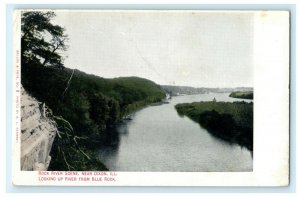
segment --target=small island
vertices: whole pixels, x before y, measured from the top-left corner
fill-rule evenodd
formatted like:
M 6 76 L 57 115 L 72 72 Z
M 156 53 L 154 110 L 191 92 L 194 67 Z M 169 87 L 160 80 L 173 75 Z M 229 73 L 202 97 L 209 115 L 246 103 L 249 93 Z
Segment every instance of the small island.
M 234 92 L 233 92 L 228 96 L 233 98 L 248 99 L 253 99 L 253 91 L 236 91 Z
M 230 103 L 231 102 L 222 102 L 211 101 L 207 102 L 201 102 L 187 103 L 177 104 L 175 107 L 177 111 L 180 116 L 186 116 L 198 123 L 210 133 L 214 136 L 224 140 L 225 141 L 238 144 L 243 147 L 245 147 L 251 151 L 253 150 L 253 103 L 247 103 L 243 101 Z

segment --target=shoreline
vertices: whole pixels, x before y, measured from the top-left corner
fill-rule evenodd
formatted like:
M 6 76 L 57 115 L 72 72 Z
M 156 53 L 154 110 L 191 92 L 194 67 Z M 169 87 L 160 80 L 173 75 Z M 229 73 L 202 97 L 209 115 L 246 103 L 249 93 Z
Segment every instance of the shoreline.
M 178 114 L 182 116 L 186 116 L 192 120 L 197 123 L 213 136 L 223 140 L 229 143 L 234 143 L 239 145 L 242 147 L 246 147 L 249 151 L 253 151 L 253 105 L 250 103 L 244 103 L 242 101 L 237 103 L 213 102 L 184 103 L 175 105 Z

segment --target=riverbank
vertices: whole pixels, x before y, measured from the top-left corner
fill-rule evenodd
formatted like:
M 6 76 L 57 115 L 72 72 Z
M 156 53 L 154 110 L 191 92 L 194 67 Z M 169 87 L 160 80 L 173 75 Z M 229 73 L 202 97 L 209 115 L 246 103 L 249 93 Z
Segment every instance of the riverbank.
M 187 103 L 177 104 L 175 107 L 179 115 L 188 117 L 194 121 L 198 123 L 204 128 L 211 134 L 230 143 L 235 143 L 241 146 L 245 147 L 251 151 L 253 150 L 253 103 L 239 102 L 219 102 L 210 101 L 206 102 L 201 102 Z

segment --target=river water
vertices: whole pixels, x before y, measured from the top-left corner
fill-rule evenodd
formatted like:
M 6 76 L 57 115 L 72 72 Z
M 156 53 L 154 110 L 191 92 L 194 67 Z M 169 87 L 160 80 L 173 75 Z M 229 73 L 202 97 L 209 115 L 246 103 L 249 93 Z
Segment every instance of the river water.
M 251 152 L 246 149 L 234 144 L 230 144 L 211 135 L 198 124 L 186 117 L 180 117 L 177 112 L 174 106 L 179 103 L 187 103 L 201 101 L 212 101 L 215 97 L 217 101 L 226 101 L 230 102 L 243 100 L 239 99 L 230 98 L 227 93 L 212 93 L 210 94 L 189 95 L 173 97 L 169 102 L 171 103 L 155 106 L 150 106 L 140 110 L 133 114 L 131 120 L 121 124 L 116 128 L 116 132 L 112 132 L 111 136 L 107 136 L 106 142 L 99 147 L 98 151 L 100 160 L 112 171 L 134 171 L 165 172 L 169 171 L 176 172 L 201 172 L 252 171 L 253 167 Z

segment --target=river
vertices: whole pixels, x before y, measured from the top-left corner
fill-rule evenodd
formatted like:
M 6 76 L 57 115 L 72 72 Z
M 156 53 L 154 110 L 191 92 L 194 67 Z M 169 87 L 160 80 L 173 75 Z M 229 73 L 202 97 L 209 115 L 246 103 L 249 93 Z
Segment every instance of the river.
M 198 124 L 186 117 L 180 117 L 175 110 L 174 106 L 179 103 L 187 103 L 201 101 L 212 101 L 215 97 L 217 101 L 226 101 L 230 102 L 237 101 L 241 101 L 242 99 L 229 98 L 228 93 L 213 93 L 209 94 L 187 95 L 174 97 L 166 104 L 155 106 L 149 106 L 138 111 L 132 115 L 132 119 L 121 124 L 116 128 L 116 132 L 112 132 L 111 136 L 108 136 L 105 143 L 99 147 L 98 151 L 100 160 L 112 171 L 137 171 L 160 172 L 213 172 L 253 171 L 253 161 L 250 151 L 235 144 L 230 144 L 211 135 Z

